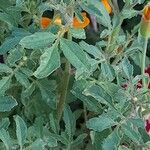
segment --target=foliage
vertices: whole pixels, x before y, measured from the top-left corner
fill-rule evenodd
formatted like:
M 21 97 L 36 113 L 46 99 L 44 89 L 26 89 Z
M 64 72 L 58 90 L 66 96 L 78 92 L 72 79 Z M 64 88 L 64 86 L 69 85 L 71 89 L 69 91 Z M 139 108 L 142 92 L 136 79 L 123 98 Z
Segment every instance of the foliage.
M 107 4 L 102 1 L 96 0 L 9 0 L 0 0 L 0 54 L 2 57 L 0 67 L 0 149 L 13 150 L 57 150 L 61 149 L 72 150 L 80 149 L 91 150 L 148 150 L 150 147 L 150 138 L 145 128 L 145 123 L 144 116 L 150 112 L 150 96 L 149 81 L 150 72 L 144 73 L 139 72 L 143 69 L 143 64 L 147 66 L 150 64 L 149 54 L 145 55 L 143 53 L 144 38 L 138 32 L 140 24 L 138 20 L 131 23 L 131 19 L 135 19 L 139 17 L 142 12 L 143 7 L 147 4 L 147 0 L 122 0 L 124 1 L 109 0 Z M 52 13 L 51 22 L 42 29 L 40 21 L 46 11 L 48 18 Z M 123 25 L 125 21 L 134 26 L 131 31 Z M 55 20 L 58 15 L 61 19 L 61 23 L 57 24 Z M 73 26 L 73 20 L 76 20 L 77 27 Z M 97 32 L 93 28 L 95 22 L 97 26 Z M 86 16 L 81 15 L 82 10 L 86 12 Z M 106 5 L 110 4 L 109 11 Z M 88 20 L 92 21 L 88 26 Z M 94 15 L 95 20 L 91 19 Z M 85 26 L 84 20 L 87 21 Z

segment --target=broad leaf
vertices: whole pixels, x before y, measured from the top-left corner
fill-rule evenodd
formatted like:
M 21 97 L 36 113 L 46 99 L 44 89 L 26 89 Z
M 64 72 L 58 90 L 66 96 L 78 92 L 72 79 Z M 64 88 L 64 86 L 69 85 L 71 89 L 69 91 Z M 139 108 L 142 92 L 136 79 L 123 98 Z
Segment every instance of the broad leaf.
M 59 49 L 54 46 L 50 47 L 52 48 L 47 48 L 40 58 L 40 65 L 34 73 L 34 76 L 38 78 L 43 78 L 48 76 L 58 68 L 60 67 L 60 56 L 58 50 Z
M 17 106 L 17 102 L 13 97 L 7 96 L 1 96 L 0 99 L 0 112 L 4 112 L 9 111 L 16 106 Z
M 54 41 L 56 37 L 55 36 L 55 35 L 49 32 L 37 32 L 32 35 L 24 37 L 20 42 L 20 46 L 21 45 L 26 48 L 31 49 L 39 49 L 47 47 L 51 45 Z
M 20 147 L 20 149 L 22 149 L 24 144 L 25 144 L 25 142 L 27 135 L 27 128 L 26 124 L 22 118 L 20 116 L 16 115 L 14 118 L 14 119 L 16 123 L 16 132 L 18 143 Z

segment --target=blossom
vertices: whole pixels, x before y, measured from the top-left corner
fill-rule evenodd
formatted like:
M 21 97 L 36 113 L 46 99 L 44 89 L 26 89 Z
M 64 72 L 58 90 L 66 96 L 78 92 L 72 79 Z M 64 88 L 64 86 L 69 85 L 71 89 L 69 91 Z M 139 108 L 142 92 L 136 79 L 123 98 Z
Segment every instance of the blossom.
M 150 37 L 150 3 L 148 6 L 147 4 L 144 8 L 142 19 L 141 21 L 140 32 L 143 37 L 148 38 Z
M 109 0 L 101 0 L 101 1 L 103 4 L 105 8 L 109 14 L 112 13 L 112 9 L 108 1 Z
M 87 25 L 88 27 L 88 25 L 90 22 L 89 18 L 87 17 L 85 12 L 82 12 L 81 15 L 83 19 L 83 21 L 79 21 L 76 16 L 75 18 L 74 16 L 73 21 L 73 27 L 76 28 L 85 28 Z

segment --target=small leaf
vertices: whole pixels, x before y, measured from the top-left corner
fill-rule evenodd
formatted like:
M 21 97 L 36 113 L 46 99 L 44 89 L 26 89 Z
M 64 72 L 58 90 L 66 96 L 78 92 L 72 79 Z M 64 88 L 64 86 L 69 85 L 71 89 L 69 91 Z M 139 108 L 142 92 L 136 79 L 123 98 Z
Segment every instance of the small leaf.
M 18 71 L 15 73 L 15 76 L 17 80 L 20 84 L 26 88 L 28 88 L 30 85 L 30 83 L 26 75 Z
M 10 86 L 11 81 L 10 77 L 3 77 L 0 81 L 0 94 L 2 97 L 5 93 L 7 89 L 8 90 Z
M 10 68 L 5 64 L 0 64 L 0 73 L 12 73 L 12 69 Z
M 48 76 L 58 68 L 60 67 L 60 56 L 58 52 L 58 48 L 57 48 L 54 46 L 50 47 L 52 48 L 47 48 L 40 58 L 40 65 L 34 73 L 34 76 L 38 78 L 43 78 Z
M 114 131 L 103 141 L 102 148 L 104 150 L 116 150 L 118 145 L 119 145 L 120 140 L 121 140 L 116 130 Z
M 90 66 L 91 67 L 89 63 L 87 62 L 89 62 L 86 55 L 79 45 L 76 43 L 72 41 L 70 41 L 66 39 L 61 39 L 60 45 L 63 52 L 65 56 L 74 67 L 78 70 L 78 69 L 84 71 L 82 72 L 90 70 Z
M 29 36 L 24 37 L 20 42 L 20 46 L 21 44 L 24 48 L 33 49 L 39 49 L 47 47 L 51 45 L 54 41 L 56 37 L 55 36 L 55 35 L 49 32 L 37 32 Z
M 96 46 L 90 45 L 87 43 L 83 41 L 82 40 L 79 44 L 87 53 L 93 56 L 97 59 L 97 58 L 102 59 L 104 57 L 102 53 L 101 54 L 101 50 L 99 50 Z
M 67 133 L 69 137 L 72 137 L 74 135 L 75 131 L 75 126 L 76 126 L 74 114 L 72 112 L 69 106 L 66 106 L 64 110 L 64 114 L 63 119 L 65 123 L 65 128 Z
M 105 63 L 101 63 L 101 73 L 104 78 L 110 80 L 108 81 L 113 81 L 115 77 L 115 72 L 113 68 L 110 64 Z
M 130 63 L 128 59 L 125 57 L 122 61 L 122 67 L 124 72 L 128 79 L 132 79 L 131 78 L 133 74 L 133 67 Z
M 0 112 L 4 112 L 9 111 L 16 106 L 17 106 L 17 102 L 13 97 L 7 96 L 1 96 L 0 99 Z
M 9 132 L 4 129 L 1 129 L 0 132 L 0 138 L 3 142 L 7 150 L 10 150 L 11 148 L 11 141 L 10 137 Z
M 22 118 L 20 116 L 16 115 L 14 118 L 14 119 L 16 123 L 16 133 L 19 146 L 20 144 L 20 149 L 22 150 L 23 148 L 23 144 L 24 146 L 27 135 L 27 128 L 26 124 Z
M 86 39 L 85 30 L 83 29 L 76 29 L 70 28 L 69 31 L 72 36 L 77 39 Z
M 8 128 L 10 124 L 9 118 L 2 118 L 2 120 L 0 122 L 0 131 L 3 127 L 3 129 L 8 129 Z
M 100 132 L 106 129 L 111 127 L 112 126 L 116 125 L 116 122 L 108 116 L 107 117 L 104 115 L 100 115 L 102 116 L 91 118 L 93 119 L 89 119 L 86 124 L 87 128 L 92 129 L 92 130 Z
M 44 146 L 45 144 L 43 140 L 39 138 L 40 139 L 35 139 L 37 140 L 32 143 L 30 148 L 32 149 L 30 150 L 45 150 Z

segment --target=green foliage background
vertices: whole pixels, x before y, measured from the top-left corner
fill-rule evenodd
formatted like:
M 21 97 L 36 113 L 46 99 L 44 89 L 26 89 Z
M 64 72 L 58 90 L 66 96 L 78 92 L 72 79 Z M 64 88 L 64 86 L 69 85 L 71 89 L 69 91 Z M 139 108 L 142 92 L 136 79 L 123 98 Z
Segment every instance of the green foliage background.
M 143 6 L 148 2 L 143 0 L 130 0 L 118 1 L 119 8 L 114 5 L 115 0 L 109 1 L 113 8 L 113 14 L 109 15 L 102 4 L 99 0 L 19 0 L 0 0 L 0 53 L 3 57 L 3 61 L 0 65 L 0 149 L 13 150 L 59 150 L 63 149 L 70 150 L 82 149 L 87 150 L 150 150 L 150 138 L 146 131 L 143 116 L 150 112 L 150 92 L 148 88 L 137 88 L 137 84 L 142 78 L 140 71 L 142 62 L 143 50 L 143 39 L 138 32 L 140 24 L 140 16 Z M 91 23 L 86 29 L 76 29 L 71 26 L 69 20 L 71 20 L 74 13 L 81 19 L 80 13 L 83 9 L 90 15 L 95 15 L 99 26 L 97 34 L 94 31 Z M 52 24 L 46 29 L 41 29 L 39 22 L 42 15 L 46 10 L 53 10 L 63 18 L 64 24 L 60 26 Z M 146 61 L 146 67 L 150 64 L 149 54 L 147 52 Z M 149 77 L 145 74 L 144 78 L 148 81 Z M 127 88 L 123 87 L 127 84 Z M 126 21 L 126 26 L 123 25 Z

